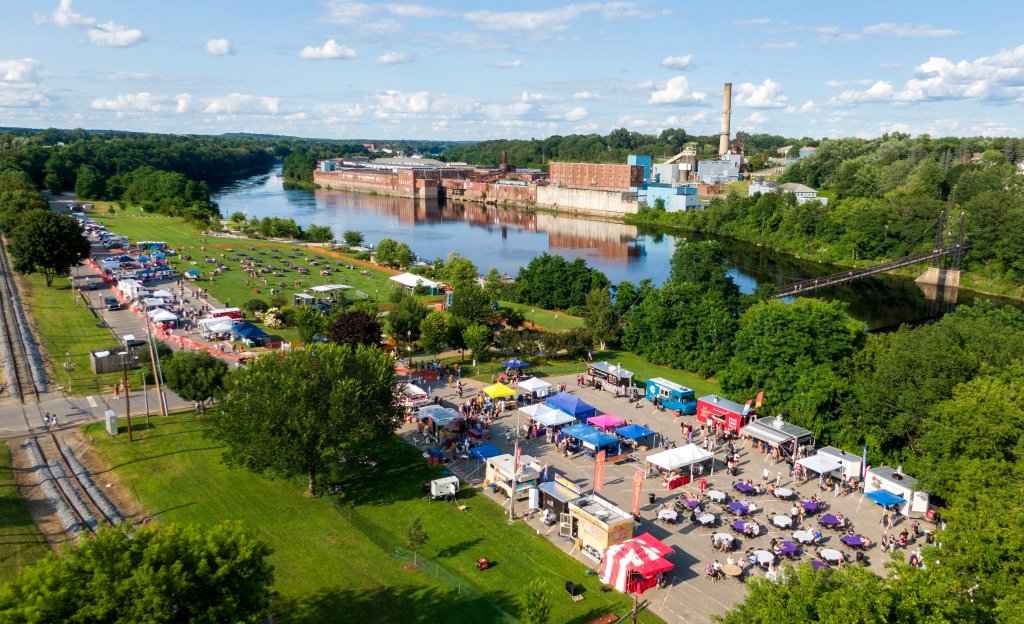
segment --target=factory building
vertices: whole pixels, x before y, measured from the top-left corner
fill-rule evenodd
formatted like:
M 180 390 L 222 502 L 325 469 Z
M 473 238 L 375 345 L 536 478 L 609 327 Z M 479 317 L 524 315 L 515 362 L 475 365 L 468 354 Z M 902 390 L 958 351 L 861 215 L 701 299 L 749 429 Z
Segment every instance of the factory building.
M 640 188 L 644 185 L 645 170 L 644 166 L 624 164 L 584 163 L 550 162 L 550 182 L 554 185 L 575 188 L 609 190 L 623 190 Z

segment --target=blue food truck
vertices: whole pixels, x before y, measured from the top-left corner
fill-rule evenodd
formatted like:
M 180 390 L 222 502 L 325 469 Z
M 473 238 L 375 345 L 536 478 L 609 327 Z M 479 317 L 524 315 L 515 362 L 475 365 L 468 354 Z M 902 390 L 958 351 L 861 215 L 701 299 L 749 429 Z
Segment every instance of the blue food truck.
M 694 390 L 662 378 L 652 378 L 647 381 L 646 390 L 646 399 L 654 404 L 657 399 L 657 403 L 671 410 L 681 410 L 683 414 L 690 415 L 696 414 L 697 406 Z

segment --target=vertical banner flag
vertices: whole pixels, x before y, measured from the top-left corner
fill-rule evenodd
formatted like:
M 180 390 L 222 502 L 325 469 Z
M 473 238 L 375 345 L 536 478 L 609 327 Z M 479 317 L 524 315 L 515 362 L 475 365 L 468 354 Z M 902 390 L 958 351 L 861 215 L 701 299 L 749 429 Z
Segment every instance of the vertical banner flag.
M 519 470 L 522 449 L 521 447 L 517 447 L 515 452 L 514 471 L 517 474 Z
M 644 480 L 646 475 L 643 469 L 635 471 L 633 478 L 633 501 L 632 512 L 634 516 L 639 516 L 639 511 L 640 499 Z
M 594 485 L 593 489 L 596 491 L 602 491 L 604 488 L 604 476 L 606 451 L 602 450 L 597 454 L 596 459 L 594 473 Z
M 548 480 L 548 470 L 549 464 L 545 464 L 543 468 L 541 478 L 541 482 L 547 482 Z
M 746 415 L 750 412 L 751 408 L 752 400 L 748 400 L 745 404 L 743 408 L 742 415 Z
M 867 461 L 867 447 L 868 446 L 864 445 L 863 450 L 861 472 L 861 478 L 862 482 L 866 482 L 867 472 L 868 468 Z
M 755 405 L 755 409 L 759 409 L 761 406 L 763 401 L 764 395 L 764 391 L 760 391 L 757 396 L 756 398 Z

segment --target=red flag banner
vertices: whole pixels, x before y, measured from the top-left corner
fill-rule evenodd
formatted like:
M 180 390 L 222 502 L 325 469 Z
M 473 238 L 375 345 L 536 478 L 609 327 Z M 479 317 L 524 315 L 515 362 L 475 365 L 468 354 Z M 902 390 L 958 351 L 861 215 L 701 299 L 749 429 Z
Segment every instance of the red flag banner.
M 745 415 L 749 413 L 751 408 L 752 400 L 748 400 L 745 404 L 743 408 L 743 415 Z
M 640 499 L 643 487 L 643 483 L 645 478 L 645 471 L 641 469 L 636 471 L 633 478 L 633 501 L 632 512 L 635 516 L 639 516 L 639 511 Z
M 761 407 L 763 400 L 764 396 L 764 392 L 762 391 L 757 394 L 755 405 L 755 409 L 759 409 Z
M 516 450 L 514 464 L 514 472 L 518 474 L 521 459 L 522 447 L 517 447 Z
M 605 465 L 606 451 L 602 450 L 597 454 L 596 459 L 594 473 L 594 491 L 602 491 L 604 488 L 604 479 Z

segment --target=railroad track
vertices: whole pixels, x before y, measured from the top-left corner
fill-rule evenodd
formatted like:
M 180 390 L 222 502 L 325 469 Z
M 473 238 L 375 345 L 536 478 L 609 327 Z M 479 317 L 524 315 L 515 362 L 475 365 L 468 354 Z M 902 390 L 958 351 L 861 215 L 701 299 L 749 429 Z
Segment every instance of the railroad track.
M 29 339 L 22 330 L 17 320 L 15 297 L 17 290 L 4 242 L 0 238 L 0 322 L 3 332 L 3 344 L 10 356 L 6 364 L 11 369 L 9 376 L 9 394 L 19 397 L 23 416 L 28 431 L 46 428 L 46 434 L 31 434 L 31 438 L 39 451 L 46 471 L 61 499 L 79 526 L 93 534 L 101 522 L 113 527 L 115 523 L 97 502 L 82 480 L 82 476 L 70 463 L 55 432 L 46 425 L 40 401 L 41 393 L 36 379 L 45 379 L 45 371 L 40 369 L 32 354 Z M 51 460 L 56 460 L 59 467 L 55 470 L 51 465 Z

